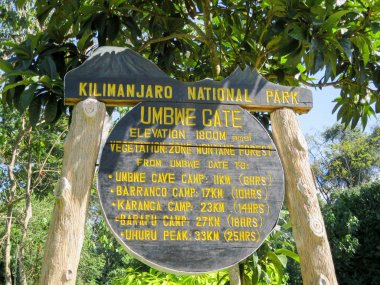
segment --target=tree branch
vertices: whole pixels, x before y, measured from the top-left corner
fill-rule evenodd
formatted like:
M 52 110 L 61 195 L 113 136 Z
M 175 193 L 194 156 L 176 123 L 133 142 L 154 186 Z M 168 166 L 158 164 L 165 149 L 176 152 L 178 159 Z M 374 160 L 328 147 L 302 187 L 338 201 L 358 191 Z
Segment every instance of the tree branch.
M 131 5 L 124 5 L 124 9 L 125 7 L 128 11 L 129 10 L 142 13 L 146 13 L 159 18 L 163 18 L 168 20 L 181 21 L 182 21 L 190 26 L 197 32 L 200 37 L 202 37 L 206 38 L 206 34 L 203 32 L 201 28 L 196 25 L 196 23 L 195 23 L 190 20 L 186 18 L 182 18 L 174 17 L 169 16 L 156 13 L 153 11 L 142 9 L 136 7 Z
M 215 79 L 219 77 L 221 68 L 220 63 L 220 59 L 218 58 L 217 49 L 214 39 L 213 35 L 211 19 L 210 2 L 209 0 L 203 0 L 201 3 L 203 11 L 204 17 L 204 23 L 207 41 L 207 45 L 210 49 L 210 53 L 212 69 L 213 77 Z
M 34 192 L 35 188 L 42 182 L 42 172 L 52 152 L 58 143 L 59 142 L 61 141 L 61 137 L 67 132 L 67 127 L 65 130 L 61 132 L 61 133 L 51 147 L 48 152 L 41 166 L 38 171 L 39 174 L 38 178 L 34 184 L 32 188 L 31 192 Z
M 321 83 L 311 83 L 306 81 L 301 78 L 298 80 L 303 84 L 310 87 L 322 87 L 333 86 L 338 85 L 344 83 L 348 81 L 346 78 L 338 80 L 333 82 Z
M 268 28 L 272 21 L 273 14 L 271 13 L 273 12 L 271 8 L 268 17 L 266 23 L 262 30 L 260 34 L 259 39 L 257 43 L 258 48 L 260 49 L 261 46 L 261 52 L 260 50 L 261 55 L 257 58 L 255 63 L 255 67 L 258 71 L 261 68 L 262 64 L 261 62 L 263 58 L 267 57 L 266 56 L 270 51 L 271 50 L 265 51 L 265 49 L 262 45 L 262 41 L 265 34 Z
M 13 200 L 4 205 L 0 208 L 0 213 L 3 213 L 8 207 L 12 207 L 18 203 L 19 202 L 23 200 L 24 200 L 25 197 L 24 196 L 20 196 L 16 198 L 14 197 L 13 196 Z
M 17 187 L 17 183 L 16 178 L 14 172 L 14 167 L 15 167 L 18 156 L 21 150 L 20 144 L 23 138 L 31 131 L 31 127 L 26 128 L 25 125 L 25 118 L 23 118 L 22 128 L 17 137 L 14 144 L 14 148 L 12 153 L 11 160 L 8 166 L 8 174 L 9 180 L 11 184 L 11 188 L 8 195 L 7 200 L 8 203 L 11 202 L 14 196 Z
M 207 42 L 203 39 L 199 37 L 189 34 L 179 34 L 175 33 L 168 36 L 157 38 L 151 39 L 146 41 L 137 51 L 140 52 L 144 50 L 150 45 L 156 43 L 167 41 L 175 38 L 180 39 L 195 39 L 202 42 L 206 43 Z
M 343 83 L 345 84 L 354 85 L 356 86 L 361 85 L 347 78 L 344 78 L 333 82 L 321 83 L 311 83 L 306 81 L 301 78 L 299 78 L 299 81 L 303 84 L 310 87 L 318 87 L 318 88 L 330 86 L 342 85 Z M 371 92 L 375 92 L 378 90 L 375 90 L 367 86 L 365 86 L 365 89 Z

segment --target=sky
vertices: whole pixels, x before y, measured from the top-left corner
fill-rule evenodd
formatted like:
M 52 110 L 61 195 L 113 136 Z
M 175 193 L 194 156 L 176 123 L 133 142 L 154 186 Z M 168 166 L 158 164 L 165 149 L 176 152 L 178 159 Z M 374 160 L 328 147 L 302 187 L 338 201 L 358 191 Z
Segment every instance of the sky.
M 337 111 L 332 115 L 332 111 L 335 105 L 332 101 L 339 96 L 339 90 L 332 87 L 325 87 L 321 89 L 323 90 L 311 88 L 310 89 L 313 93 L 313 107 L 309 113 L 298 116 L 298 120 L 301 128 L 304 135 L 311 135 L 317 132 L 323 131 L 323 130 L 331 126 L 337 122 Z M 373 126 L 380 124 L 380 114 L 376 117 L 378 118 L 372 117 L 368 120 L 368 124 L 365 130 L 369 132 Z M 360 121 L 358 124 L 359 128 L 361 126 Z
M 334 106 L 333 100 L 339 95 L 339 90 L 335 89 L 332 87 L 326 87 L 321 90 L 319 89 L 309 88 L 313 94 L 313 107 L 309 113 L 300 115 L 298 116 L 298 120 L 301 128 L 304 134 L 312 134 L 316 132 L 324 129 L 333 125 L 336 121 L 336 113 L 332 115 L 332 110 Z

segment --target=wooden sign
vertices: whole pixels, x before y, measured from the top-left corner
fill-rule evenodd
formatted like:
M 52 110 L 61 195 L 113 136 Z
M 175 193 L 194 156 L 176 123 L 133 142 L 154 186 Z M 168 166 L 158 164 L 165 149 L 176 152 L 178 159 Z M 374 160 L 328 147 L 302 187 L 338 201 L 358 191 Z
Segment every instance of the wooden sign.
M 132 255 L 146 263 L 161 270 L 179 273 L 199 273 L 218 270 L 232 266 L 247 257 L 260 246 L 276 224 L 283 203 L 284 185 L 283 170 L 275 147 L 269 135 L 253 116 L 237 105 L 153 102 L 144 102 L 137 105 L 120 120 L 111 133 L 102 152 L 98 178 L 99 195 L 106 221 L 116 237 Z
M 310 90 L 304 88 L 283 86 L 269 82 L 254 70 L 247 67 L 242 71 L 239 67 L 228 77 L 221 81 L 207 79 L 197 82 L 182 82 L 168 76 L 153 63 L 129 49 L 113 47 L 102 47 L 80 66 L 65 75 L 65 104 L 73 105 L 82 100 L 89 98 L 94 98 L 112 106 L 132 106 L 139 102 L 148 101 L 211 104 L 220 104 L 239 105 L 249 110 L 268 111 L 284 107 L 289 107 L 300 113 L 307 113 L 312 107 L 312 95 Z

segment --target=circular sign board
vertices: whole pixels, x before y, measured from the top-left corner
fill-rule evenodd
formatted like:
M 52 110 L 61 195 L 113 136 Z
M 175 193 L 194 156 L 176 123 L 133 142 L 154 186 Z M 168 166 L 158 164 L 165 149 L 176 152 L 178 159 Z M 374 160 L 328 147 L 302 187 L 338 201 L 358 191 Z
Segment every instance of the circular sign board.
M 145 102 L 137 105 L 120 120 L 111 133 L 104 147 L 101 157 L 98 179 L 99 196 L 105 218 L 109 226 L 116 237 L 132 255 L 151 266 L 165 271 L 177 273 L 200 273 L 218 270 L 232 266 L 249 256 L 260 246 L 276 224 L 284 197 L 284 182 L 282 166 L 274 144 L 266 131 L 254 117 L 239 106 Z

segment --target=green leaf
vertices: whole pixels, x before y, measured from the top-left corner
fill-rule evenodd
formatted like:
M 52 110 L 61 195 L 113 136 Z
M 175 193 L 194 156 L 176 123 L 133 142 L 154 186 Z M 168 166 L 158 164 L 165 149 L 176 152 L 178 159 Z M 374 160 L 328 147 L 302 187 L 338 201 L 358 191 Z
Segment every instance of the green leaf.
M 12 92 L 8 91 L 9 92 L 3 92 L 2 94 L 0 93 L 2 96 L 2 103 L 5 107 L 6 103 L 8 106 L 12 106 L 12 96 L 13 96 Z
M 87 28 L 81 31 L 83 33 L 79 40 L 77 44 L 78 48 L 78 50 L 83 51 L 88 47 L 88 43 L 91 38 L 92 32 L 90 28 Z
M 350 62 L 352 63 L 352 47 L 351 43 L 349 39 L 344 38 L 344 39 L 339 40 L 339 43 L 343 49 L 343 50 L 347 57 Z
M 300 259 L 298 255 L 294 252 L 288 249 L 284 248 L 280 248 L 275 251 L 276 254 L 283 255 L 287 256 L 291 258 L 297 262 L 300 263 Z
M 342 117 L 343 117 L 347 110 L 347 105 L 343 105 L 338 112 L 337 117 L 338 122 Z
M 40 118 L 41 110 L 41 98 L 39 97 L 35 97 L 37 98 L 34 98 L 29 107 L 29 120 L 30 124 L 34 127 L 38 122 Z
M 277 35 L 273 37 L 272 37 L 270 41 L 267 43 L 266 47 L 269 51 L 270 50 L 274 48 L 278 47 L 283 40 L 283 37 L 281 35 Z
M 358 48 L 363 58 L 364 65 L 367 65 L 368 61 L 369 61 L 370 53 L 369 45 L 364 37 L 360 35 L 357 35 L 357 36 L 350 38 L 351 42 Z
M 6 73 L 8 73 L 12 71 L 13 69 L 12 65 L 7 61 L 6 60 L 0 59 L 0 70 L 1 70 Z
M 45 5 L 41 5 L 37 6 L 37 13 L 36 17 L 40 24 L 44 24 L 43 23 L 49 15 L 52 9 L 54 9 L 54 5 L 50 4 L 46 5 L 45 3 Z
M 337 61 L 336 54 L 335 50 L 331 49 L 329 49 L 325 51 L 325 54 L 329 60 L 329 64 L 331 68 L 332 73 L 335 78 L 336 74 L 336 67 Z
M 35 92 L 37 89 L 38 85 L 36 84 L 29 84 L 31 85 L 27 85 L 24 90 L 21 94 L 20 99 L 20 105 L 23 110 L 25 110 L 30 104 L 34 98 L 35 96 Z
M 16 47 L 12 49 L 12 53 L 13 52 L 18 56 L 23 59 L 32 59 L 32 51 L 22 46 L 16 46 Z
M 324 65 L 324 60 L 323 53 L 321 52 L 317 52 L 316 54 L 314 66 L 313 68 L 314 72 L 316 72 L 322 69 L 323 69 Z
M 332 66 L 330 62 L 326 65 L 325 70 L 325 74 L 323 80 L 324 83 L 327 83 L 331 76 L 332 68 Z
M 125 17 L 124 20 L 126 25 L 131 33 L 133 38 L 136 38 L 142 35 L 142 33 L 140 29 L 136 23 L 136 21 L 132 18 L 134 17 Z
M 15 3 L 17 8 L 19 9 L 23 8 L 24 4 L 25 4 L 26 0 L 16 0 Z
M 100 12 L 102 13 L 96 14 L 93 18 L 91 29 L 98 31 L 98 41 L 100 46 L 104 46 L 106 43 L 106 38 L 107 36 L 105 30 L 106 24 L 105 26 L 107 16 L 105 12 Z
M 273 263 L 279 271 L 282 271 L 285 267 L 286 269 L 287 260 L 286 256 L 282 255 L 278 255 L 275 253 L 271 251 L 268 252 L 268 257 Z
M 117 7 L 126 2 L 126 0 L 111 0 L 111 5 L 112 5 Z
M 119 32 L 120 28 L 120 20 L 118 16 L 116 15 L 111 15 L 111 17 L 106 20 L 107 38 L 111 41 L 115 40 Z
M 346 129 L 349 125 L 351 121 L 352 115 L 351 117 L 352 112 L 350 108 L 349 109 L 348 105 L 342 117 L 342 122 L 344 125 Z
M 298 26 L 294 26 L 288 33 L 289 36 L 295 39 L 300 41 L 305 39 L 304 34 L 305 34 L 303 29 L 302 28 Z
M 25 79 L 12 84 L 9 84 L 5 85 L 2 91 L 2 92 L 6 92 L 11 89 L 15 88 L 15 87 L 23 85 L 27 85 L 27 84 L 31 83 L 31 79 L 27 78 L 29 79 Z
M 252 284 L 257 284 L 260 278 L 261 272 L 261 267 L 258 263 L 253 269 L 252 276 Z
M 57 70 L 56 65 L 54 61 L 51 56 L 45 56 L 41 62 L 40 64 L 40 68 L 43 73 L 47 75 L 51 78 L 55 78 L 57 74 Z
M 293 39 L 287 38 L 283 43 L 282 41 L 279 47 L 278 52 L 281 55 L 286 55 L 296 51 L 295 56 L 297 56 L 297 49 L 299 54 L 300 51 L 298 49 L 300 48 L 301 44 L 299 41 Z
M 322 0 L 313 0 L 309 1 L 311 6 L 314 7 L 320 7 L 322 2 L 324 1 Z
M 368 107 L 368 111 L 367 112 L 368 116 L 372 116 L 376 117 L 376 114 L 374 110 L 371 106 L 371 105 L 368 104 L 367 107 Z
M 360 115 L 358 111 L 354 110 L 353 119 L 352 117 L 351 127 L 352 129 L 355 128 L 360 118 Z
M 333 115 L 340 106 L 341 106 L 341 102 L 336 100 L 335 101 L 337 102 L 334 107 L 332 111 L 332 113 Z
M 367 114 L 363 114 L 361 120 L 363 130 L 364 129 L 366 128 L 368 121 L 368 116 Z
M 341 10 L 343 11 L 339 11 L 329 16 L 327 20 L 322 24 L 322 29 L 325 31 L 330 32 L 332 29 L 334 27 L 340 22 L 338 21 L 341 17 L 351 11 L 349 10 Z
M 46 122 L 49 123 L 53 122 L 55 120 L 57 113 L 57 102 L 54 96 L 49 96 L 49 98 L 46 104 L 45 109 L 44 115 L 45 119 Z
M 375 107 L 375 111 L 376 113 L 380 113 L 380 100 L 379 98 L 376 102 Z
M 4 76 L 8 77 L 17 76 L 34 76 L 38 75 L 38 74 L 32 71 L 28 70 L 23 70 L 25 71 L 11 71 L 4 74 Z

